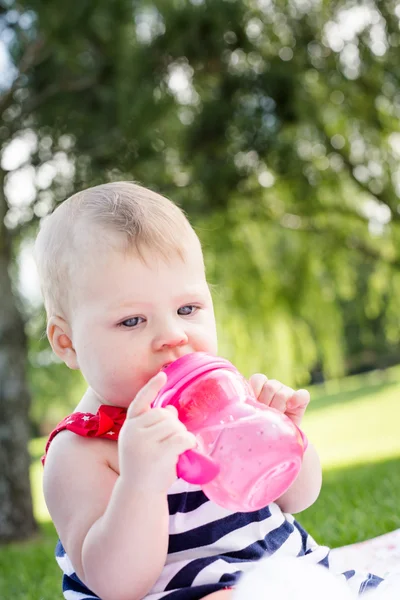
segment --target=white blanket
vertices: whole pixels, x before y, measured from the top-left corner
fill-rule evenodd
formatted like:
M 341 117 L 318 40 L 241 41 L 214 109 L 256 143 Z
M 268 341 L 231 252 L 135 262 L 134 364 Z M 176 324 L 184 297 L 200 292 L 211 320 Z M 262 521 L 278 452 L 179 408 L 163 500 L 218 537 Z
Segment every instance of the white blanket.
M 386 576 L 390 573 L 400 573 L 400 528 L 391 532 L 369 540 L 335 549 L 331 553 L 331 563 L 334 567 L 334 570 L 342 571 L 348 569 L 353 569 L 367 571 L 382 577 Z

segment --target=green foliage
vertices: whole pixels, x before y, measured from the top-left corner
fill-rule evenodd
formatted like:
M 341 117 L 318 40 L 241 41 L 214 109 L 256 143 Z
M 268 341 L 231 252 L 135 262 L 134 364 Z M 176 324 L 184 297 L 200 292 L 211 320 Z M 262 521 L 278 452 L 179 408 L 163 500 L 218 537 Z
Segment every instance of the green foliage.
M 44 341 L 40 344 L 41 350 L 37 348 L 38 344 L 31 340 L 31 347 L 28 355 L 30 360 L 28 373 L 30 386 L 34 401 L 31 408 L 30 415 L 33 435 L 46 435 L 69 413 L 73 411 L 87 387 L 79 371 L 70 371 L 64 364 L 55 359 L 50 348 L 42 346 L 48 346 L 48 342 Z
M 15 138 L 34 131 L 35 143 L 28 162 L 36 171 L 35 196 L 27 206 L 18 207 L 9 199 L 7 223 L 16 236 L 74 190 L 106 180 L 132 178 L 171 197 L 183 206 L 197 226 L 205 248 L 210 278 L 215 285 L 216 310 L 220 323 L 221 351 L 246 372 L 260 370 L 294 384 L 304 384 L 319 372 L 326 378 L 399 360 L 400 324 L 395 303 L 399 289 L 399 147 L 398 120 L 400 112 L 398 48 L 400 43 L 398 7 L 394 0 L 361 4 L 343 0 L 329 3 L 238 0 L 234 1 L 168 2 L 157 0 L 98 2 L 76 1 L 60 6 L 38 0 L 4 1 L 0 23 L 11 53 L 16 77 L 0 97 L 0 143 L 3 150 Z M 43 407 L 51 381 L 63 382 L 59 365 L 50 364 L 42 380 L 34 368 L 30 369 L 36 396 Z M 35 354 L 44 350 L 31 344 L 31 365 L 39 364 Z M 6 176 L 6 184 L 19 169 L 12 166 Z M 60 397 L 56 388 L 49 395 Z

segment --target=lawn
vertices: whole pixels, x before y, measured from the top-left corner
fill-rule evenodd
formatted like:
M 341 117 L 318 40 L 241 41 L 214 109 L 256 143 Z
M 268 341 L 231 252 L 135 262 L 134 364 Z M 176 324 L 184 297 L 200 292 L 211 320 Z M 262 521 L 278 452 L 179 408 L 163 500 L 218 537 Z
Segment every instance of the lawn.
M 317 502 L 298 517 L 299 521 L 321 543 L 335 547 L 376 536 L 400 527 L 400 511 L 397 506 L 400 495 L 400 437 L 399 433 L 400 411 L 400 368 L 394 368 L 381 373 L 377 372 L 363 376 L 354 377 L 312 389 L 312 400 L 304 424 L 304 429 L 319 451 L 324 469 L 324 480 L 322 492 Z M 41 471 L 40 458 L 45 440 L 33 440 L 31 445 L 32 461 L 32 486 L 36 517 L 40 522 L 41 530 L 37 538 L 29 542 L 0 548 L 0 598 L 6 600 L 56 600 L 62 597 L 60 590 L 60 573 L 53 558 L 53 552 L 56 536 L 48 517 L 41 493 Z

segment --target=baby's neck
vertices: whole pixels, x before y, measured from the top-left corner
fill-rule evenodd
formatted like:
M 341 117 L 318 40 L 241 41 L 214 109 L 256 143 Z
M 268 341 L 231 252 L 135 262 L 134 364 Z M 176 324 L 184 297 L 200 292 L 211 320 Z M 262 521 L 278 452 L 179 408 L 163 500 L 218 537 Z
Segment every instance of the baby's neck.
M 86 412 L 96 414 L 99 408 L 103 403 L 101 400 L 92 388 L 88 387 L 82 398 L 77 406 L 73 412 Z

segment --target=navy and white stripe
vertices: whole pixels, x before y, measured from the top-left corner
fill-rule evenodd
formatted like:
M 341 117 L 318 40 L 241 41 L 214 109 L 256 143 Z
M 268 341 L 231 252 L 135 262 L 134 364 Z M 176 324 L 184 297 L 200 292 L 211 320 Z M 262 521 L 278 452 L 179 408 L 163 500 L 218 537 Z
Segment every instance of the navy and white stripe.
M 275 503 L 263 509 L 248 513 L 234 513 L 209 501 L 200 488 L 178 479 L 172 486 L 168 495 L 170 517 L 169 522 L 169 546 L 166 564 L 160 577 L 145 600 L 198 600 L 211 593 L 235 585 L 242 574 L 250 570 L 258 559 L 273 554 L 298 557 L 305 561 L 329 567 L 329 548 L 317 545 L 313 539 L 297 522 L 292 515 L 283 513 Z M 60 541 L 56 549 L 57 562 L 63 571 L 63 592 L 66 600 L 100 600 L 78 578 Z M 358 574 L 354 571 L 349 571 L 341 575 L 360 593 L 378 585 L 382 580 L 375 576 Z

